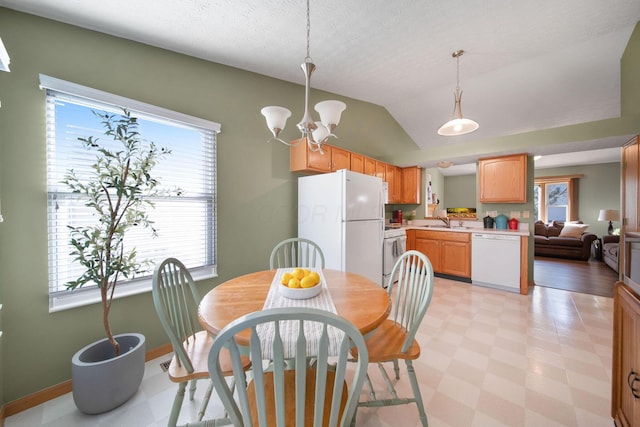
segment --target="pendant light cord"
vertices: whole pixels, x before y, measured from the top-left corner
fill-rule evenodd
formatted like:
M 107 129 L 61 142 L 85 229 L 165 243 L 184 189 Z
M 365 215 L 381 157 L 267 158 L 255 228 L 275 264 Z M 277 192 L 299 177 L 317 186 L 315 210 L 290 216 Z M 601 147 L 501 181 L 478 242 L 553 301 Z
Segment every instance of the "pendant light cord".
M 307 0 L 307 7 L 306 16 L 307 20 L 306 31 L 306 55 L 305 62 L 313 62 L 310 56 L 310 0 Z

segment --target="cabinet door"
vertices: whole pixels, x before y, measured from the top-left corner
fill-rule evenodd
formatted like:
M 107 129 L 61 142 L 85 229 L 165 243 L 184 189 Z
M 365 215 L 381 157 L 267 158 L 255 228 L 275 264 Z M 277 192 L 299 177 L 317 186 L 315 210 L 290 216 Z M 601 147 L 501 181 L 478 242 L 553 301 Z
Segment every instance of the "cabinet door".
M 470 259 L 470 247 L 469 243 L 447 241 L 443 241 L 441 251 L 441 265 L 442 273 L 468 278 L 471 278 Z
M 613 375 L 612 400 L 612 413 L 618 426 L 640 426 L 640 399 L 634 397 L 634 393 L 631 389 L 632 385 L 637 395 L 640 388 L 640 381 L 633 382 L 640 374 L 640 358 L 638 344 L 638 333 L 640 333 L 640 302 L 630 290 L 619 281 L 615 286 L 614 301 L 613 363 L 612 370 Z
M 638 231 L 639 228 L 638 223 L 638 177 L 639 151 L 638 140 L 634 138 L 634 143 L 624 146 L 622 156 L 623 194 L 624 198 L 623 203 L 623 232 L 632 231 Z
M 318 151 L 312 151 L 304 139 L 302 139 L 298 145 L 290 147 L 290 171 L 295 172 L 301 172 L 305 171 L 312 172 L 331 172 L 331 146 L 327 145 L 323 145 L 324 154 L 322 154 Z
M 421 204 L 421 187 L 422 179 L 421 168 L 415 166 L 413 167 L 406 167 L 401 169 L 401 203 L 406 204 Z
M 394 166 L 389 164 L 385 164 L 385 180 L 388 184 L 389 199 L 389 203 L 399 203 L 400 201 L 399 195 L 397 191 L 398 189 L 397 182 L 398 184 L 399 178 L 397 172 L 398 168 Z
M 360 154 L 354 153 L 352 151 L 351 155 L 350 166 L 350 170 L 355 172 L 364 173 L 365 173 L 364 166 L 364 156 Z
M 368 175 L 376 176 L 376 160 L 374 159 L 369 157 L 365 157 L 364 160 L 364 173 Z
M 380 178 L 385 182 L 387 182 L 386 177 L 386 163 L 375 160 L 375 175 Z
M 433 267 L 434 271 L 439 273 L 443 271 L 441 271 L 441 242 L 437 240 L 433 240 L 416 237 L 415 240 L 415 249 L 421 252 L 426 255 L 429 259 Z
M 479 159 L 480 202 L 483 203 L 526 203 L 527 177 L 527 153 L 513 155 Z
M 350 165 L 351 161 L 350 152 L 346 150 L 336 147 L 331 147 L 331 170 L 336 171 L 342 169 L 350 169 Z

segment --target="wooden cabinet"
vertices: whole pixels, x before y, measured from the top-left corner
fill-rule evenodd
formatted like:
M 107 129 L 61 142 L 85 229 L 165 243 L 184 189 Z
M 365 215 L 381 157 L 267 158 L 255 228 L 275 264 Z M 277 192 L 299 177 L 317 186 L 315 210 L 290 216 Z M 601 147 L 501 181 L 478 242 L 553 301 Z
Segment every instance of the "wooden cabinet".
M 351 152 L 344 149 L 326 144 L 322 146 L 323 153 L 311 150 L 303 139 L 299 144 L 290 148 L 290 170 L 297 172 L 317 172 L 322 173 L 335 171 L 341 169 L 350 169 L 351 165 Z
M 425 254 L 430 260 L 435 272 L 465 278 L 471 278 L 471 252 L 470 233 L 462 232 L 434 231 L 428 230 L 415 230 L 414 234 L 412 239 L 408 239 L 407 248 L 417 250 Z
M 364 164 L 364 156 L 360 154 L 352 152 L 350 157 L 351 161 L 350 166 L 350 170 L 355 172 L 364 173 L 365 173 Z
M 401 195 L 402 181 L 401 171 L 399 167 L 389 164 L 385 164 L 385 180 L 388 184 L 389 199 L 389 203 L 400 203 L 401 199 Z
M 614 291 L 613 348 L 612 375 L 612 415 L 617 426 L 640 426 L 640 345 L 639 341 L 640 325 L 640 301 L 637 295 L 621 282 L 617 282 Z
M 351 152 L 337 147 L 331 146 L 331 171 L 336 171 L 342 169 L 346 169 L 350 170 L 351 164 Z
M 421 198 L 422 188 L 421 190 L 422 179 L 421 168 L 415 166 L 413 167 L 406 167 L 401 169 L 401 190 L 400 203 L 407 204 L 421 204 Z
M 364 160 L 364 173 L 368 175 L 376 176 L 376 160 L 374 159 L 369 157 L 365 157 Z
M 332 147 L 328 145 L 323 145 L 324 154 L 322 154 L 318 151 L 312 151 L 308 146 L 305 139 L 300 139 L 300 143 L 290 148 L 290 171 L 309 172 L 331 172 L 331 157 Z
M 481 203 L 526 203 L 527 185 L 527 153 L 520 154 L 479 159 L 478 169 L 479 173 L 480 191 L 480 196 L 479 198 Z
M 639 170 L 638 172 L 640 149 L 639 150 L 640 141 L 640 137 L 635 137 L 623 147 L 622 156 L 622 195 L 623 193 L 622 208 L 623 215 L 622 224 L 622 236 L 626 232 L 640 230 L 638 212 Z
M 382 179 L 382 181 L 386 182 L 386 163 L 376 160 L 375 163 L 375 176 L 376 176 Z

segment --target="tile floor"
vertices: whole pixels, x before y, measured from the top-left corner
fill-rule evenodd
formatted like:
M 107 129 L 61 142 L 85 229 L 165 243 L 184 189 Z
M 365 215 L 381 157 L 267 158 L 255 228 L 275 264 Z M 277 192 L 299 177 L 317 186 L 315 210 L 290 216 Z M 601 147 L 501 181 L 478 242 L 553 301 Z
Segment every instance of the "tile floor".
M 422 355 L 415 365 L 431 427 L 502 426 L 611 426 L 610 407 L 612 318 L 613 299 L 541 287 L 536 287 L 528 297 L 437 278 L 433 300 L 417 336 L 422 348 Z M 5 419 L 5 427 L 30 426 L 120 426 L 165 426 L 176 388 L 159 366 L 169 356 L 148 362 L 142 386 L 133 399 L 114 411 L 98 416 L 85 416 L 75 409 L 71 395 L 66 395 Z M 375 409 L 363 408 L 358 411 L 357 425 L 377 427 L 419 426 L 415 404 Z M 198 400 L 205 388 L 202 382 L 195 402 L 185 402 L 179 422 L 185 423 L 195 419 Z M 221 412 L 220 405 L 213 396 L 206 416 L 215 416 Z M 410 390 L 404 367 L 397 388 L 401 391 Z M 379 383 L 378 370 L 369 368 L 374 383 Z

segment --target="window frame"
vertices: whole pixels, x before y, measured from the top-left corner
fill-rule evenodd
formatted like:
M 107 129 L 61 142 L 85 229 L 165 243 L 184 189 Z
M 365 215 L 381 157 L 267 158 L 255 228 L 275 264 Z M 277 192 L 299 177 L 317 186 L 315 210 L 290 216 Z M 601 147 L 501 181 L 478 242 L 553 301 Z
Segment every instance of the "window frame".
M 110 105 L 119 109 L 125 108 L 133 112 L 156 117 L 172 122 L 213 132 L 213 171 L 213 210 L 211 219 L 213 224 L 212 236 L 210 238 L 213 246 L 214 265 L 189 269 L 195 281 L 217 276 L 217 180 L 215 176 L 217 170 L 216 145 L 216 139 L 221 130 L 221 125 L 215 122 L 181 113 L 88 87 L 40 74 L 40 90 L 50 90 L 73 97 Z M 101 302 L 100 291 L 97 286 L 83 287 L 72 291 L 50 292 L 48 279 L 47 286 L 49 301 L 49 313 Z M 121 298 L 151 291 L 152 279 L 150 275 L 124 282 L 115 289 L 114 298 Z M 49 197 L 49 188 L 47 183 L 47 197 Z M 49 95 L 44 95 L 47 103 Z M 50 232 L 48 224 L 46 232 Z
M 540 194 L 538 198 L 538 218 L 535 219 L 548 223 L 546 203 L 547 194 L 546 187 L 549 184 L 563 184 L 567 185 L 567 198 L 568 202 L 567 211 L 567 221 L 575 221 L 579 219 L 578 208 L 578 179 L 583 177 L 585 175 L 566 175 L 562 176 L 558 176 L 538 177 L 534 178 L 534 192 L 536 191 L 535 187 L 540 186 L 541 188 Z

